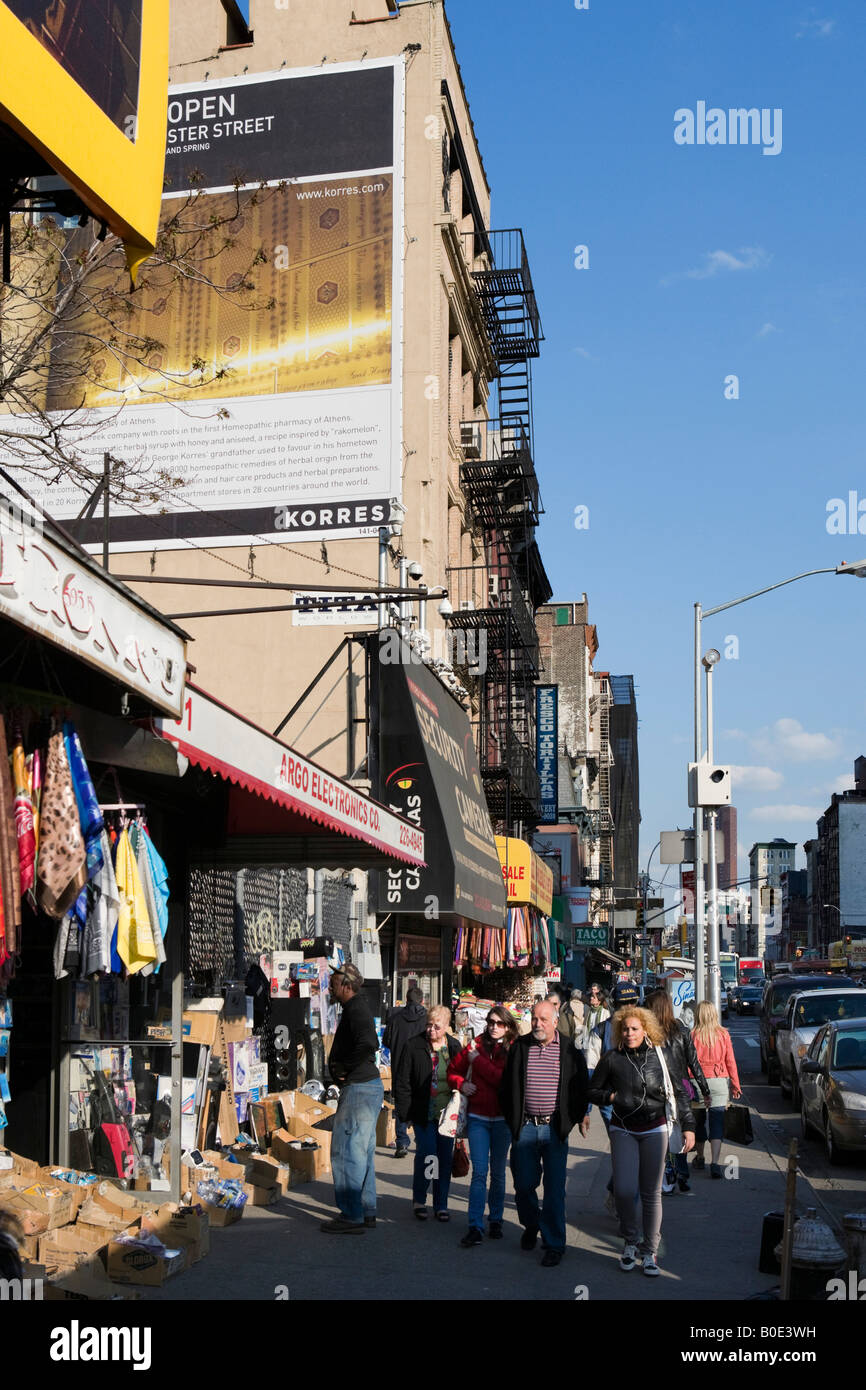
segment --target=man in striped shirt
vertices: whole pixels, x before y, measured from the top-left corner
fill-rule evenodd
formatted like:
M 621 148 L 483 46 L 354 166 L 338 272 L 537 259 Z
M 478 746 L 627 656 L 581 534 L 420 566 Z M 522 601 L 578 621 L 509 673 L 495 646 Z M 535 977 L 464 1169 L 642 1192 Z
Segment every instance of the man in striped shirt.
M 566 1245 L 565 1192 L 569 1132 L 578 1123 L 584 1137 L 588 1131 L 587 1098 L 588 1079 L 584 1056 L 557 1029 L 558 1013 L 554 1001 L 547 999 L 536 1002 L 532 1009 L 531 1034 L 518 1038 L 508 1054 L 500 1095 L 503 1112 L 512 1134 L 511 1165 L 519 1220 L 524 1229 L 520 1248 L 534 1250 L 540 1230 L 545 1253 L 541 1263 L 548 1268 L 559 1264 Z M 543 1175 L 544 1190 L 543 1203 L 539 1208 L 537 1189 Z

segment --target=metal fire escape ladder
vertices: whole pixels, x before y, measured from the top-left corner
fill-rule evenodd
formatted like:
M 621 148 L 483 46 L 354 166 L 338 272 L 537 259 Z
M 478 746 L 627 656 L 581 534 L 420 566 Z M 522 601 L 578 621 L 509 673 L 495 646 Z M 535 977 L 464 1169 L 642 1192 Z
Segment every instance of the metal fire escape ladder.
M 601 677 L 599 681 L 598 698 L 599 738 L 599 761 L 598 788 L 600 833 L 600 875 L 603 883 L 602 892 L 603 901 L 613 902 L 613 820 L 611 810 L 610 770 L 613 760 L 610 738 L 610 709 L 612 701 L 610 685 L 606 677 Z

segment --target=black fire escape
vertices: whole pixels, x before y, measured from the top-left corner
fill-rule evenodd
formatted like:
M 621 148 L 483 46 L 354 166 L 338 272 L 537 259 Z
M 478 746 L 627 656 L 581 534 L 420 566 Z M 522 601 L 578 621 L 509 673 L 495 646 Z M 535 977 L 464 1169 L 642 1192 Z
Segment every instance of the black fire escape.
M 539 783 L 535 765 L 535 683 L 539 675 L 539 652 L 534 610 L 552 596 L 535 541 L 535 530 L 542 510 L 534 462 L 530 359 L 539 355 L 542 330 L 521 230 L 469 234 L 466 240 L 473 280 L 490 344 L 498 366 L 498 415 L 461 422 L 461 487 L 483 538 L 485 563 L 448 570 L 451 628 L 464 634 L 468 660 L 461 667 L 461 678 L 468 683 L 476 671 L 474 691 L 477 700 L 476 737 L 480 768 L 492 820 L 498 831 L 511 835 L 517 826 L 534 827 L 539 815 Z

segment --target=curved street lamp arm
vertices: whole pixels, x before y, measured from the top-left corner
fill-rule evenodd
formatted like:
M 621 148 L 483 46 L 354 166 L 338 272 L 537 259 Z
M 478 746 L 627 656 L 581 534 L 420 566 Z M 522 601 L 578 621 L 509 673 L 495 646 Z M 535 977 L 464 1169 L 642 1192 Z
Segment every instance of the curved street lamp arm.
M 701 610 L 701 618 L 707 618 L 732 607 L 738 605 L 803 578 L 825 573 L 837 573 L 837 567 L 832 567 L 807 571 L 780 582 L 765 587 L 744 596 L 714 607 Z

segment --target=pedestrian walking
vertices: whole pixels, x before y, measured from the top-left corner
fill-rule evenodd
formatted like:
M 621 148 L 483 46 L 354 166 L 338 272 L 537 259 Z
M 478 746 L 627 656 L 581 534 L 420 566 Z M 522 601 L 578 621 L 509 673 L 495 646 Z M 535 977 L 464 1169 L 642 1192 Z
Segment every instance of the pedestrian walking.
M 609 1131 L 616 1207 L 624 1243 L 619 1266 L 628 1272 L 641 1263 L 644 1275 L 659 1276 L 657 1259 L 662 1217 L 661 1187 L 668 1145 L 666 1067 L 661 1046 L 665 1038 L 654 1013 L 634 1005 L 626 1005 L 613 1016 L 613 1049 L 604 1055 L 594 1073 L 589 1091 L 590 1100 L 600 1105 L 613 1105 Z M 686 1151 L 694 1144 L 695 1121 L 686 1095 L 676 1076 L 670 1077 Z M 639 1192 L 642 1220 L 641 1235 L 635 1191 Z
M 338 1216 L 322 1223 L 319 1229 L 328 1234 L 356 1234 L 376 1225 L 376 1194 L 374 1160 L 377 1122 L 383 1105 L 384 1089 L 376 1062 L 379 1041 L 370 1007 L 361 992 L 364 981 L 356 965 L 346 964 L 332 974 L 330 984 L 330 1001 L 343 1007 L 328 1059 L 329 1074 L 340 1089 L 331 1142 L 331 1159 Z
M 564 1036 L 575 1042 L 582 1029 L 583 1006 L 579 998 L 577 1002 L 580 1018 L 577 1017 L 572 1001 L 571 992 L 562 985 L 557 983 L 551 983 L 548 989 L 547 999 L 554 1003 L 557 1010 L 557 1029 Z
M 540 1231 L 545 1252 L 541 1264 L 548 1267 L 559 1265 L 566 1246 L 565 1192 L 569 1134 L 576 1124 L 585 1137 L 590 1126 L 587 1111 L 587 1070 L 583 1055 L 567 1038 L 558 1033 L 556 1008 L 550 1000 L 543 1000 L 533 1005 L 530 1034 L 519 1037 L 509 1050 L 500 1091 L 503 1113 L 514 1141 L 511 1150 L 511 1170 L 514 1183 L 518 1217 L 524 1229 L 520 1248 L 534 1250 Z M 537 1188 L 543 1176 L 543 1203 L 539 1209 Z
M 584 1049 L 589 1075 L 591 1081 L 594 1070 L 603 1055 L 613 1047 L 613 1016 L 605 1004 L 605 1016 L 586 1033 Z M 637 1004 L 639 997 L 639 990 L 631 981 L 620 981 L 613 987 L 612 1000 L 615 1009 L 631 1003 Z M 617 1213 L 613 1190 L 613 1178 L 612 1170 L 606 1188 L 605 1208 L 610 1216 L 616 1218 Z M 608 1137 L 612 1112 L 612 1105 L 600 1105 L 599 1109 Z
M 392 1009 L 383 1036 L 383 1047 L 390 1049 L 392 1084 L 398 1069 L 402 1053 L 408 1041 L 426 1031 L 428 1019 L 421 989 L 413 985 L 407 990 L 405 1007 Z M 395 1158 L 402 1159 L 408 1154 L 410 1145 L 409 1129 L 405 1122 L 397 1118 L 395 1122 L 396 1140 Z
M 705 1075 L 709 1092 L 709 1106 L 695 1105 L 695 1114 L 697 1122 L 694 1169 L 702 1172 L 706 1166 L 704 1153 L 706 1140 L 709 1136 L 711 1151 L 710 1175 L 714 1179 L 722 1179 L 723 1173 L 719 1162 L 724 1128 L 724 1113 L 731 1099 L 737 1100 L 742 1095 L 730 1033 L 721 1025 L 714 1005 L 705 999 L 697 1005 L 695 1026 L 692 1035 L 696 1053 Z
M 447 1209 L 455 1140 L 439 1133 L 439 1122 L 453 1090 L 448 1080 L 448 1069 L 460 1051 L 460 1042 L 450 1031 L 451 1011 L 441 1004 L 428 1010 L 426 1031 L 411 1038 L 403 1049 L 395 1083 L 395 1093 L 398 1117 L 405 1122 L 411 1121 L 415 1138 L 415 1152 L 412 1199 L 414 1215 L 419 1220 L 427 1220 L 427 1196 L 431 1179 L 433 1183 L 433 1209 L 436 1219 L 447 1222 L 450 1218 Z
M 448 1071 L 448 1083 L 467 1098 L 467 1132 L 472 1170 L 469 1199 L 468 1231 L 459 1244 L 468 1248 L 482 1243 L 484 1236 L 484 1217 L 485 1199 L 488 1204 L 488 1234 L 491 1239 L 501 1239 L 504 1212 L 506 1162 L 512 1137 L 502 1112 L 499 1091 L 509 1050 L 519 1035 L 517 1021 L 507 1009 L 497 1004 L 487 1014 L 485 1032 L 457 1055 Z M 487 1190 L 488 1171 L 490 1176 L 488 1195 Z
M 597 984 L 591 984 L 585 994 L 583 1001 L 583 1015 L 581 1020 L 585 1039 L 587 1039 L 593 1030 L 605 1022 L 611 1015 L 606 995 L 601 986 Z
M 663 1046 L 670 1073 L 678 1077 L 692 1105 L 697 1124 L 697 1113 L 694 1109 L 695 1100 L 698 1093 L 702 1095 L 705 1106 L 709 1103 L 709 1089 L 688 1028 L 675 1016 L 670 996 L 664 988 L 648 992 L 645 1005 L 653 1012 L 661 1027 L 664 1038 Z M 663 1192 L 679 1191 L 683 1195 L 691 1195 L 687 1155 L 669 1152 L 663 1182 Z M 690 1075 L 694 1080 L 694 1084 L 689 1080 Z

